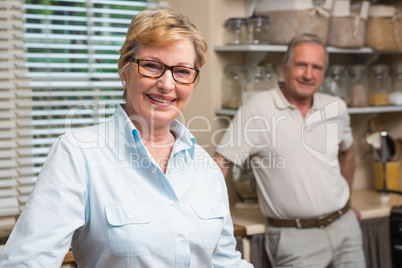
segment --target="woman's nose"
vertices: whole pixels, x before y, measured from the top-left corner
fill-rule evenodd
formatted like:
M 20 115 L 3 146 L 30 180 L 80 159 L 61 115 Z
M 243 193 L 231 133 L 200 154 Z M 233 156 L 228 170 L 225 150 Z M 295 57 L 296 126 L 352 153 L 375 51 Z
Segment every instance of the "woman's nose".
M 164 74 L 159 78 L 157 84 L 159 89 L 165 92 L 169 92 L 173 90 L 176 82 L 175 81 L 173 78 L 172 73 L 170 70 L 166 70 Z

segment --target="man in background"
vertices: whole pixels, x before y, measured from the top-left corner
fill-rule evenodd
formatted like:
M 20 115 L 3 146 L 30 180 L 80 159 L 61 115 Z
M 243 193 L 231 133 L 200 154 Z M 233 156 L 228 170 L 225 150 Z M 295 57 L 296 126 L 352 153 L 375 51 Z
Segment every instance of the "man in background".
M 345 102 L 339 98 L 317 92 L 322 83 L 328 62 L 328 54 L 324 44 L 317 36 L 310 34 L 303 34 L 292 39 L 282 61 L 282 69 L 285 83 L 281 88 L 277 87 L 255 95 L 242 105 L 223 137 L 217 149 L 215 158 L 226 178 L 233 163 L 239 166 L 249 157 L 258 186 L 257 191 L 262 212 L 268 219 L 265 240 L 265 246 L 271 262 L 275 267 L 365 267 L 361 230 L 359 223 L 359 213 L 350 208 L 350 196 L 355 166 L 355 159 L 350 121 Z

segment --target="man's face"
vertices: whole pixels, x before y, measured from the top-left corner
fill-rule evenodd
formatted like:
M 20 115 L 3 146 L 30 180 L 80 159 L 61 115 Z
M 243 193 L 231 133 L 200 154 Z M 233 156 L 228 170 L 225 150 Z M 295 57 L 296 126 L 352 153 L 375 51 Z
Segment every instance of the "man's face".
M 301 43 L 294 48 L 292 57 L 289 64 L 290 65 L 282 64 L 282 69 L 285 81 L 284 92 L 286 96 L 292 100 L 304 100 L 312 98 L 313 94 L 319 89 L 324 77 L 325 71 L 325 50 L 321 45 L 312 43 Z

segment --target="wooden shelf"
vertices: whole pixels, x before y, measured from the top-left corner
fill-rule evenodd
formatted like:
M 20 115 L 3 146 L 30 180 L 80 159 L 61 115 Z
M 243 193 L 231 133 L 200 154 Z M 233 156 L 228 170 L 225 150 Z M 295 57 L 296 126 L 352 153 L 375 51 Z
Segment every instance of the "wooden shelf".
M 349 107 L 347 111 L 351 114 L 367 114 L 371 113 L 373 114 L 377 113 L 398 112 L 402 112 L 402 106 L 380 106 L 376 107 Z M 236 114 L 237 110 L 233 109 L 224 109 L 220 108 L 222 109 L 216 109 L 215 112 L 216 115 L 227 116 L 233 116 Z

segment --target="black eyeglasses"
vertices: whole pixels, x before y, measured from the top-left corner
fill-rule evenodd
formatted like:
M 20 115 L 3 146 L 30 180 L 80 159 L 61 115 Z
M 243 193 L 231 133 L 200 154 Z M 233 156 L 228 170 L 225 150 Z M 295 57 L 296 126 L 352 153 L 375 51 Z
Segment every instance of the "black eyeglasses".
M 146 77 L 155 78 L 160 78 L 164 74 L 166 70 L 170 70 L 173 78 L 176 82 L 184 84 L 190 84 L 194 83 L 198 75 L 199 71 L 193 68 L 184 66 L 169 66 L 163 63 L 157 61 L 144 59 L 138 59 L 134 58 L 129 61 L 138 63 L 138 70 L 139 74 Z

